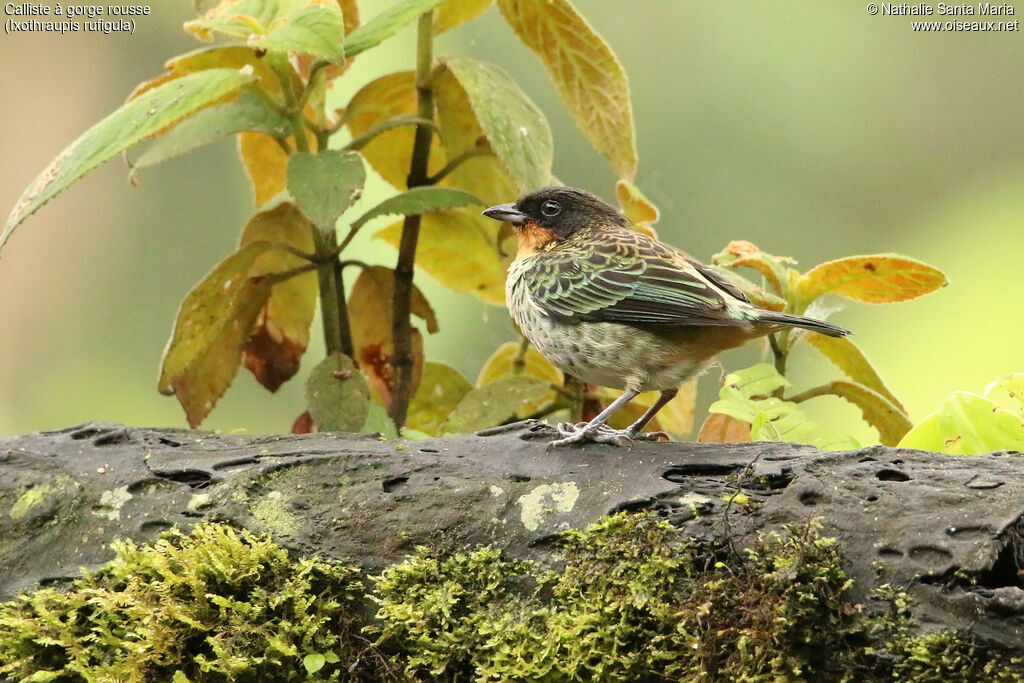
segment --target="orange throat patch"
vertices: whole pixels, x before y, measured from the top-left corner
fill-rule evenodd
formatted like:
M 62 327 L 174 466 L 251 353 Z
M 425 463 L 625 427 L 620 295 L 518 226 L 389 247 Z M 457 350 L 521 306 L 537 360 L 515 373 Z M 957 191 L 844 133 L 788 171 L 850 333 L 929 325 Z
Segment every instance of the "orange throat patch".
M 520 260 L 529 256 L 553 241 L 555 237 L 553 232 L 532 221 L 530 221 L 516 228 L 517 232 L 517 247 L 516 260 Z

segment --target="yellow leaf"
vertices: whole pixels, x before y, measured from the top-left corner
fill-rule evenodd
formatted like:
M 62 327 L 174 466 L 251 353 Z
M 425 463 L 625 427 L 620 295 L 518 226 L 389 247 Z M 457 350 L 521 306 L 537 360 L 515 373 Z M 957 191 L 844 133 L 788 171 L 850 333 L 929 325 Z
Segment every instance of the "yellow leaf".
M 255 205 L 259 208 L 285 190 L 287 182 L 286 178 L 289 155 L 273 137 L 259 132 L 243 132 L 238 135 L 238 148 L 242 162 L 253 188 Z M 316 137 L 307 133 L 307 141 L 311 151 L 316 152 Z M 289 137 L 286 142 L 294 148 L 293 138 Z
M 259 86 L 274 93 L 280 92 L 280 83 L 264 60 L 260 58 L 256 50 L 245 46 L 226 46 L 222 47 L 204 48 L 177 56 L 165 63 L 164 73 L 137 86 L 127 99 L 132 100 L 149 90 L 166 82 L 200 71 L 215 68 L 231 68 L 238 69 L 249 67 L 253 69 L 253 74 L 257 77 Z
M 242 362 L 268 390 L 274 392 L 297 372 L 301 358 L 309 343 L 309 330 L 313 316 L 318 292 L 316 272 L 309 272 L 276 284 L 261 311 L 248 341 L 243 348 Z M 240 240 L 240 247 L 259 241 L 288 244 L 307 253 L 313 252 L 312 226 L 293 203 L 282 203 L 276 207 L 261 212 L 252 218 L 244 230 Z M 284 250 L 272 249 L 257 257 L 251 271 L 254 276 L 285 271 L 304 265 L 306 261 Z
M 888 446 L 895 446 L 907 433 L 913 425 L 901 406 L 895 405 L 882 395 L 859 383 L 837 380 L 829 383 L 829 392 L 841 397 L 852 403 L 860 409 L 864 420 L 877 430 L 882 444 Z
M 228 257 L 186 296 L 180 308 L 173 333 L 164 354 L 158 388 L 163 393 L 176 395 L 192 428 L 200 423 L 231 384 L 240 363 L 241 349 L 270 293 L 272 281 L 268 276 L 252 277 L 252 268 L 257 259 L 271 247 L 268 242 L 253 242 Z
M 379 124 L 392 118 L 416 115 L 418 110 L 413 72 L 408 71 L 389 74 L 370 82 L 354 95 L 346 110 L 346 124 L 352 137 L 357 137 Z M 398 127 L 382 132 L 359 151 L 384 180 L 395 187 L 406 189 L 413 146 L 415 126 L 410 125 Z M 438 137 L 434 134 L 428 166 L 428 176 L 436 173 L 445 165 L 445 155 Z
M 618 180 L 616 187 L 616 192 L 620 207 L 627 218 L 635 224 L 652 224 L 658 222 L 660 215 L 659 210 L 650 200 L 646 198 L 635 184 L 627 180 Z
M 754 268 L 764 275 L 768 283 L 776 293 L 782 293 L 786 291 L 788 282 L 785 270 L 782 266 L 781 261 L 790 260 L 772 256 L 763 252 L 753 243 L 743 240 L 737 240 L 729 243 L 725 249 L 714 257 L 713 264 L 731 268 L 736 268 L 744 266 Z
M 463 398 L 473 387 L 458 371 L 445 364 L 429 361 L 424 364 L 422 376 L 419 386 L 410 403 L 406 423 L 409 428 L 421 431 L 432 436 L 439 436 L 442 424 Z
M 806 304 L 826 293 L 832 293 L 866 303 L 885 303 L 905 301 L 931 292 L 949 283 L 944 274 L 932 266 L 904 256 L 893 254 L 879 254 L 873 255 L 848 257 L 820 264 L 801 276 L 797 282 L 796 294 Z
M 543 60 L 554 80 L 557 90 L 580 127 L 593 146 L 609 160 L 618 177 L 631 181 L 636 174 L 637 160 L 633 115 L 627 79 L 624 69 L 604 39 L 589 25 L 568 0 L 497 0 L 500 10 L 519 38 Z
M 502 259 L 493 244 L 486 236 L 477 217 L 461 211 L 453 210 L 425 214 L 422 218 L 416 256 L 416 264 L 442 284 L 456 291 L 469 292 L 487 303 L 504 305 L 504 292 L 505 270 Z M 402 222 L 398 222 L 376 233 L 375 237 L 383 240 L 397 248 L 401 239 Z
M 867 387 L 880 394 L 900 410 L 905 412 L 904 408 L 897 398 L 891 393 L 868 359 L 858 347 L 846 337 L 841 338 L 831 337 L 820 334 L 807 333 L 800 331 L 799 338 L 807 342 L 839 368 L 845 374 L 854 381 Z
M 562 386 L 564 380 L 562 372 L 541 355 L 534 346 L 528 346 L 522 360 L 522 366 L 517 370 L 515 360 L 520 350 L 520 342 L 506 342 L 496 349 L 482 367 L 477 378 L 476 386 L 480 387 L 506 377 L 520 375 L 528 375 L 542 379 L 556 386 Z M 551 388 L 536 401 L 522 407 L 521 414 L 535 414 L 545 405 L 549 404 L 557 398 L 557 392 Z
M 394 272 L 390 269 L 379 265 L 362 270 L 353 287 L 348 302 L 348 310 L 355 350 L 355 359 L 360 369 L 366 376 L 385 407 L 390 407 L 392 391 L 397 378 L 394 366 L 393 322 Z M 430 333 L 437 332 L 437 322 L 432 308 L 419 290 L 414 288 L 411 300 L 411 312 L 426 320 Z M 422 335 L 415 328 L 412 335 L 413 377 L 413 392 L 418 385 L 424 363 Z
M 434 34 L 438 35 L 474 18 L 489 8 L 494 0 L 445 0 L 435 10 L 433 25 Z

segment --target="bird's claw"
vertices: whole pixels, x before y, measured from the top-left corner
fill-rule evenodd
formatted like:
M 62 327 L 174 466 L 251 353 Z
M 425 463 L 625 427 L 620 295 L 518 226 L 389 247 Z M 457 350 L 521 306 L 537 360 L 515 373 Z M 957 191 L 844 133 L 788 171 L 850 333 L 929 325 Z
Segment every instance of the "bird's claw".
M 605 443 L 627 448 L 636 440 L 647 441 L 668 440 L 668 435 L 663 432 L 635 433 L 628 429 L 618 430 L 604 424 L 592 426 L 587 423 L 560 423 L 555 427 L 562 438 L 549 442 L 547 447 L 548 451 L 561 446 L 584 442 Z

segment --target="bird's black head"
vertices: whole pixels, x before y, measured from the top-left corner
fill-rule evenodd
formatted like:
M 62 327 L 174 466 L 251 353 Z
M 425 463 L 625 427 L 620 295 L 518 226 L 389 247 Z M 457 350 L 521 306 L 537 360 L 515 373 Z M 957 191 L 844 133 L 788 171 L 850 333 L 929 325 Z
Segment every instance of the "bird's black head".
M 495 206 L 483 211 L 484 215 L 520 227 L 534 224 L 551 232 L 554 239 L 564 239 L 584 228 L 614 225 L 624 227 L 628 225 L 627 220 L 617 209 L 591 193 L 573 187 L 547 187 L 524 196 L 514 203 Z

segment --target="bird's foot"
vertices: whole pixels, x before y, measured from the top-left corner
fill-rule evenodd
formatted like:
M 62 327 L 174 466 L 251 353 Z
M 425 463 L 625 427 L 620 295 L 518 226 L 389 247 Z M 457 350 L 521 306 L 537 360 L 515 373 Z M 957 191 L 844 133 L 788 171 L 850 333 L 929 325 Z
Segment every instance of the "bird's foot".
M 557 447 L 583 442 L 605 443 L 628 448 L 634 440 L 649 441 L 668 440 L 668 436 L 663 432 L 635 433 L 628 429 L 618 430 L 604 424 L 596 425 L 583 422 L 577 424 L 561 423 L 556 426 L 557 431 L 563 438 L 552 441 L 546 446 L 549 451 Z

